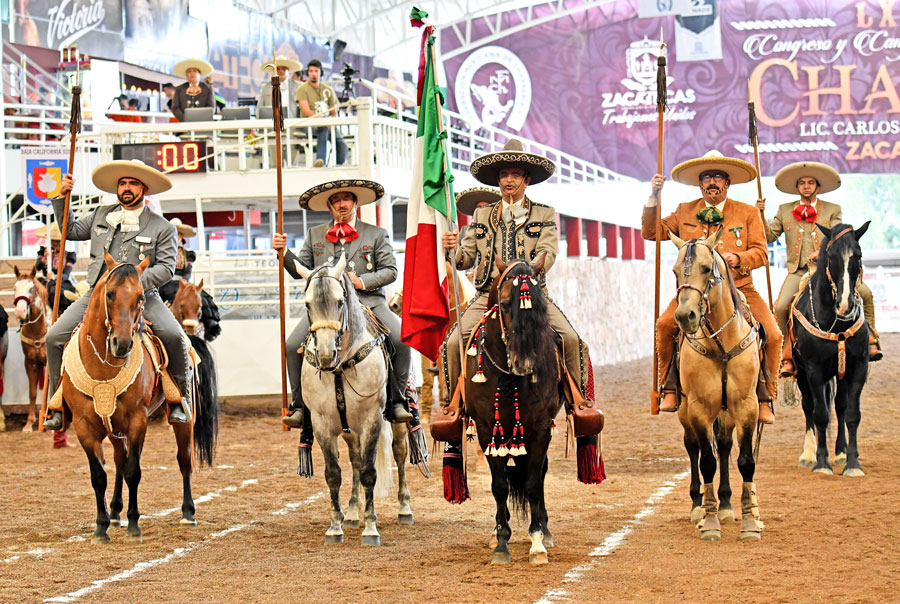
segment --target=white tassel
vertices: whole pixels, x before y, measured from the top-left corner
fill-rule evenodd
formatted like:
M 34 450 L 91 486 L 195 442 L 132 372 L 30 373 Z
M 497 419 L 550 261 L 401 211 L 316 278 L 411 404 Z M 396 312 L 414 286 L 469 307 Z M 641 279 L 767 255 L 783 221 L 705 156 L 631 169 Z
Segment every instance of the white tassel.
M 476 346 L 472 345 L 467 351 L 467 355 L 470 356 L 477 356 L 477 350 Z
M 477 372 L 471 379 L 472 382 L 477 383 L 483 383 L 487 381 L 485 376 L 484 376 L 483 372 Z
M 497 451 L 496 455 L 502 457 L 509 455 L 509 450 L 505 444 L 502 444 L 497 450 Z

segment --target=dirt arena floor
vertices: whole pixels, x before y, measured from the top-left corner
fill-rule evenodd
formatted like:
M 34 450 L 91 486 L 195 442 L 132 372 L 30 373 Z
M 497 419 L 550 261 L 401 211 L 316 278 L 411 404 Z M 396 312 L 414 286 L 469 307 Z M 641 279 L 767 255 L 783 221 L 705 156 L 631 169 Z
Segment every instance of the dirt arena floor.
M 439 458 L 430 463 L 436 476 L 428 481 L 410 467 L 415 526 L 397 525 L 395 498 L 376 502 L 383 545 L 378 548 L 360 546 L 360 529 L 347 529 L 344 544 L 323 546 L 329 515 L 321 456 L 315 448 L 316 478 L 303 480 L 295 474 L 297 432 L 281 432 L 274 399 L 270 411 L 225 406 L 214 468 L 202 468 L 193 475 L 199 527 L 178 526 L 181 489 L 170 428 L 158 421 L 151 426 L 144 451 L 140 501 L 143 545 L 123 543 L 124 529 L 110 529 L 112 544 L 99 546 L 89 543 L 95 512 L 86 459 L 80 447 L 53 451 L 49 435 L 19 433 L 23 418 L 12 417 L 9 432 L 0 434 L 0 599 L 4 602 L 412 602 L 804 602 L 900 602 L 900 568 L 896 553 L 900 537 L 900 516 L 896 512 L 900 451 L 900 336 L 885 337 L 886 360 L 874 365 L 864 394 L 859 444 L 866 477 L 822 476 L 796 466 L 804 435 L 801 409 L 777 407 L 777 423 L 765 430 L 756 480 L 765 528 L 761 542 L 740 543 L 738 522 L 724 526 L 722 542 L 703 542 L 689 520 L 687 461 L 675 416 L 649 416 L 647 391 L 648 361 L 597 369 L 597 391 L 608 418 L 603 443 L 609 479 L 599 486 L 577 484 L 574 458 L 564 459 L 564 436 L 553 439 L 546 500 L 556 547 L 550 550 L 550 564 L 535 568 L 528 564 L 527 522 L 513 521 L 512 564 L 491 567 L 488 544 L 494 510 L 487 469 L 469 471 L 472 501 L 453 507 L 442 499 Z M 740 476 L 733 470 L 734 504 L 739 510 Z

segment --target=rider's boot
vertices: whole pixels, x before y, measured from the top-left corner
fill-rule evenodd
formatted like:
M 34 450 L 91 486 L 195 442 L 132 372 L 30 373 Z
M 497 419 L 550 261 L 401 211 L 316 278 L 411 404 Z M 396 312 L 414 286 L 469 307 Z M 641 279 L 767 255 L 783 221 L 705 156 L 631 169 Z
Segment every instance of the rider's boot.
M 659 412 L 675 412 L 677 409 L 677 400 L 676 393 L 672 391 L 665 391 L 661 400 L 659 404 Z
M 58 430 L 62 429 L 63 420 L 63 416 L 61 411 L 49 409 L 43 425 L 46 430 Z
M 869 343 L 870 362 L 875 362 L 881 360 L 883 357 L 883 353 L 881 349 L 880 340 L 877 336 L 877 334 L 870 334 Z
M 190 402 L 188 398 L 184 397 L 179 403 L 169 403 L 169 423 L 187 423 L 189 420 L 185 410 L 189 408 Z
M 388 392 L 389 397 L 390 415 L 386 419 L 395 423 L 406 423 L 413 419 L 413 415 L 409 411 L 409 402 L 406 396 L 406 384 L 401 385 L 397 384 L 397 376 L 393 369 L 389 372 L 388 381 L 390 386 Z
M 762 424 L 773 424 L 775 419 L 774 412 L 771 401 L 760 401 L 759 405 L 758 422 Z
M 791 338 L 787 336 L 784 339 L 781 364 L 779 371 L 779 376 L 784 378 L 796 377 L 796 368 L 793 361 L 793 352 Z
M 293 402 L 289 410 L 289 414 L 283 417 L 282 420 L 283 424 L 291 428 L 301 429 L 304 424 L 304 415 L 305 407 L 302 398 L 302 392 L 298 392 L 293 394 Z

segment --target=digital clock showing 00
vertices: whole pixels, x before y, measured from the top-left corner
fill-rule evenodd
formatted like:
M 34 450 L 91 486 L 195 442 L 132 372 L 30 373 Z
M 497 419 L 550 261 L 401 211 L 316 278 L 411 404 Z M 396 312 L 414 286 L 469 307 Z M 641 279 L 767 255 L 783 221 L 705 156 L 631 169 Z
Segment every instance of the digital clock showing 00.
M 132 144 L 114 144 L 113 149 L 113 160 L 129 160 L 136 159 L 165 173 L 205 173 L 207 169 L 207 161 L 203 159 L 207 154 L 207 146 L 206 141 L 182 141 L 176 142 Z

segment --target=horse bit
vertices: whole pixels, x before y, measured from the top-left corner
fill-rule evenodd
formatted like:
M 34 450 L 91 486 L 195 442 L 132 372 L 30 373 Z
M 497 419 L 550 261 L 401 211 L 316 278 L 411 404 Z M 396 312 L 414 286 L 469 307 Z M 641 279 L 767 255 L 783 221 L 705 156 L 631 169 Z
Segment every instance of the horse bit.
M 702 316 L 701 333 L 709 334 L 698 337 L 685 333 L 685 338 L 694 342 L 701 339 L 710 338 L 718 342 L 717 337 L 730 323 L 737 316 L 737 308 L 725 323 L 716 331 L 709 333 L 711 329 L 707 318 L 712 309 L 709 300 L 709 294 L 714 287 L 722 283 L 724 277 L 719 270 L 717 259 L 718 252 L 705 243 L 694 240 L 685 243 L 685 257 L 683 262 L 682 279 L 686 279 L 691 276 L 693 267 L 692 260 L 696 257 L 695 246 L 702 246 L 707 248 L 711 253 L 713 260 L 712 275 L 708 281 L 704 291 L 686 282 L 676 289 L 676 300 L 683 289 L 693 290 L 699 293 L 704 307 L 704 311 Z

